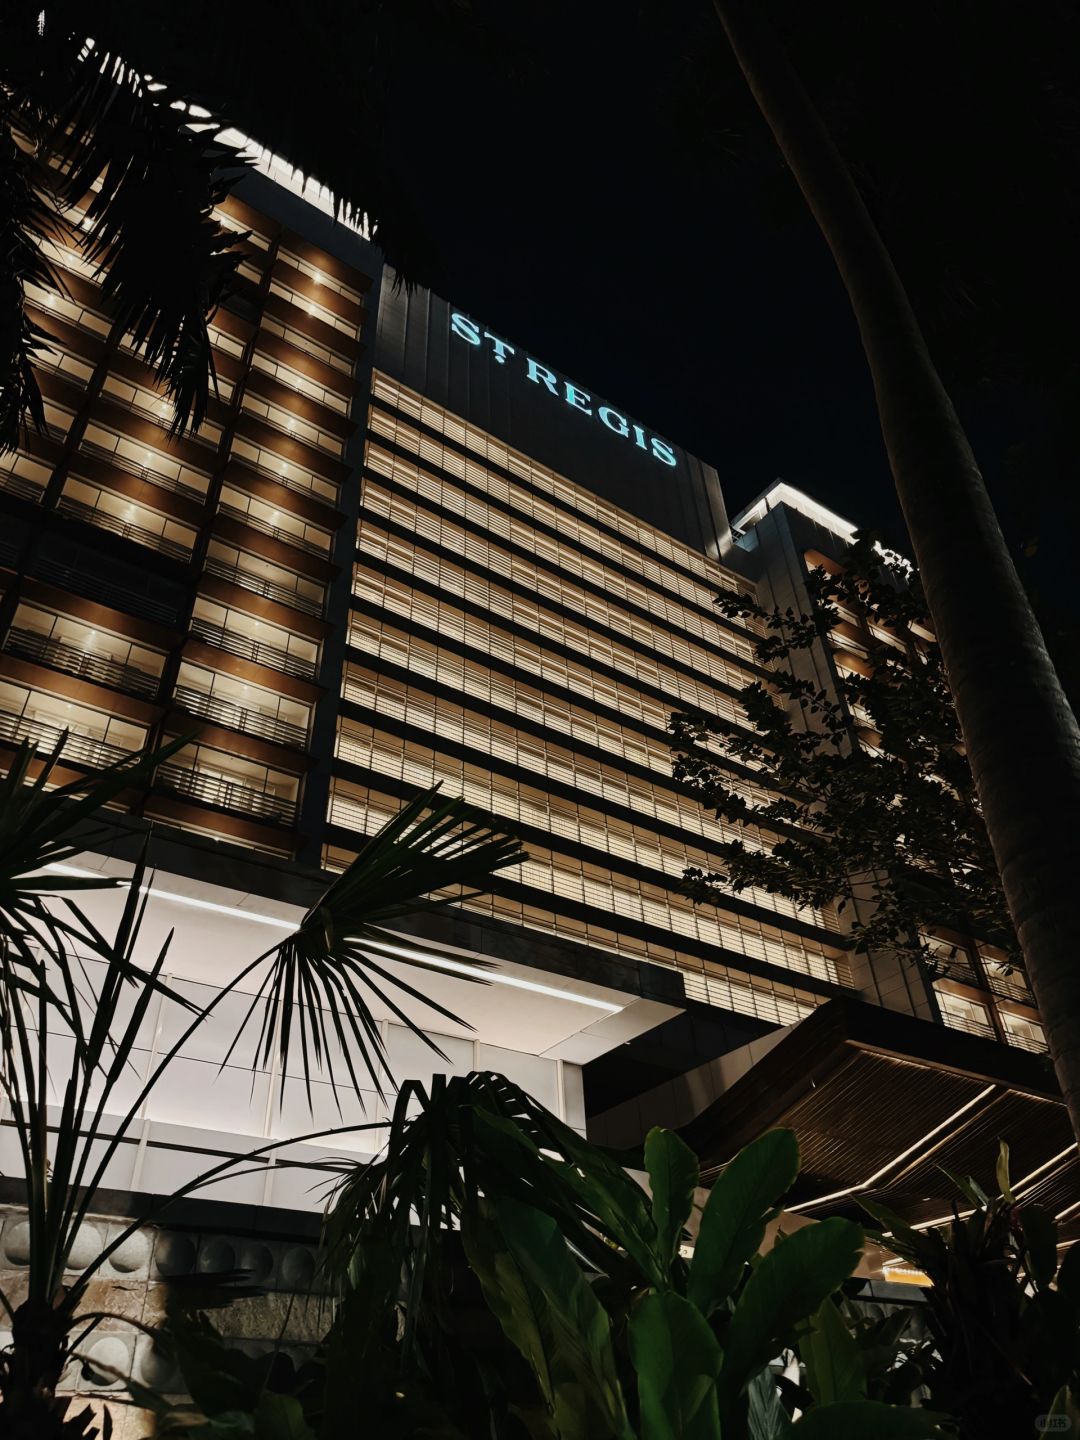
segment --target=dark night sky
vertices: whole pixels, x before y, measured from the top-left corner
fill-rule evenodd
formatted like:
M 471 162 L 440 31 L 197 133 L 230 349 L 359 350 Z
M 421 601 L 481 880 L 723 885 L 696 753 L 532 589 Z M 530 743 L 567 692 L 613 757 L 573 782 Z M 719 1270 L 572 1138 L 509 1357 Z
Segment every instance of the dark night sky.
M 667 101 L 652 58 L 618 35 L 618 6 L 593 9 L 590 23 L 542 54 L 536 76 L 507 84 L 488 71 L 432 64 L 419 72 L 398 114 L 395 139 L 441 257 L 435 288 L 506 336 L 718 467 L 731 513 L 779 475 L 859 522 L 897 534 L 900 522 L 876 420 L 871 387 L 844 292 L 817 229 L 795 206 L 785 223 L 769 222 L 740 156 L 753 137 L 735 136 L 728 159 L 690 158 L 660 114 Z
M 879 431 L 872 388 L 849 305 L 827 249 L 748 94 L 707 2 L 665 0 L 642 21 L 620 0 L 546 0 L 545 6 L 498 7 L 499 24 L 523 27 L 541 13 L 555 18 L 520 44 L 531 63 L 508 79 L 500 43 L 494 62 L 408 47 L 385 133 L 392 165 L 428 223 L 437 259 L 432 288 L 540 358 L 717 467 L 731 514 L 779 476 L 909 551 Z M 986 253 L 1006 266 L 996 282 L 1021 316 L 1047 316 L 1046 345 L 1063 344 L 1075 370 L 1075 327 L 1064 321 L 1080 304 L 1080 286 L 1055 286 L 1054 276 L 1076 272 L 1067 226 L 1046 246 L 1080 141 L 1080 100 L 1067 77 L 1066 159 L 1045 142 L 1029 98 L 1048 88 L 1013 62 L 1015 24 L 1030 24 L 1029 49 L 1061 53 L 1051 15 L 1043 35 L 1011 0 L 996 0 L 999 22 L 978 65 L 971 63 L 972 17 L 989 36 L 982 1 L 952 14 L 947 44 L 937 8 L 927 0 L 917 19 L 905 18 L 907 54 L 900 58 L 873 32 L 882 16 L 857 9 L 866 28 L 827 30 L 795 5 L 783 23 L 808 25 L 817 52 L 818 82 L 839 88 L 828 99 L 844 113 L 845 66 L 857 68 L 876 43 L 878 109 L 919 176 L 947 124 L 957 139 L 932 171 L 923 212 L 901 200 L 903 219 L 948 282 L 950 262 L 933 231 L 938 204 L 966 229 L 953 239 L 981 277 L 985 235 L 1002 235 Z M 1026 562 L 1032 584 L 1075 613 L 1076 435 L 1046 463 L 1043 452 L 1055 421 L 1039 385 L 999 378 L 992 386 L 952 390 L 1015 551 L 1030 529 L 1017 507 L 1033 489 L 1007 480 L 1010 446 L 1030 450 L 1040 491 L 1037 558 Z M 704 111 L 685 100 L 696 73 L 710 100 Z M 933 311 L 939 347 L 951 337 L 947 307 Z M 977 302 L 973 314 L 995 332 L 994 300 Z M 998 104 L 1014 76 L 1030 86 L 1018 101 Z M 936 110 L 916 81 L 920 65 L 936 86 Z M 1025 339 L 1034 355 L 1045 349 L 1037 318 Z M 956 186 L 957 166 L 976 188 Z

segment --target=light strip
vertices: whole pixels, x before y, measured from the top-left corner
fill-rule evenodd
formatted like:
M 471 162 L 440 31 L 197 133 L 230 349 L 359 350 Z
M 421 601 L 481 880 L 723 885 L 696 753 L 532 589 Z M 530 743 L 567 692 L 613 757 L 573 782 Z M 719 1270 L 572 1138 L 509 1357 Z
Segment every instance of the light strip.
M 850 542 L 854 536 L 857 527 L 785 481 L 778 481 L 735 517 L 732 523 L 737 529 L 746 529 L 755 524 L 778 503 L 784 504 Z
M 1018 1181 L 1011 1184 L 1011 1189 L 1014 1195 L 1019 1195 L 1020 1189 L 1025 1189 L 1043 1172 L 1076 1152 L 1076 1145 L 1075 1141 Z
M 568 1001 L 612 1013 L 622 1012 L 625 1006 L 514 976 L 489 971 L 454 960 L 435 952 L 428 952 L 380 942 L 365 942 L 367 947 L 386 954 L 419 961 L 450 972 L 484 980 L 491 983 L 524 990 Z
M 378 942 L 365 942 L 370 948 L 386 954 L 419 961 L 450 973 L 565 1000 L 609 1013 L 620 1013 L 625 1006 L 514 976 L 493 972 L 432 952 Z M 179 904 L 289 931 L 297 928 L 295 922 L 163 890 L 158 887 L 144 884 L 140 889 L 142 893 Z M 105 878 L 98 872 L 62 864 L 51 864 L 46 868 L 56 873 L 89 878 Z
M 1012 1192 L 1018 1199 L 1020 1190 L 1027 1187 L 1035 1178 L 1050 1167 L 1074 1154 L 1076 1147 L 1074 1142 L 1024 1177 L 1009 1186 Z M 911 1227 L 919 1231 L 950 1222 L 953 1217 L 951 1213 L 931 1220 L 917 1223 Z M 1057 1222 L 1080 1205 L 1080 1201 L 1076 1201 L 1054 1217 Z M 972 1215 L 975 1211 L 969 1210 L 958 1212 L 961 1219 L 965 1219 Z
M 142 893 L 190 907 L 221 914 L 288 931 L 297 929 L 297 922 L 282 919 L 163 890 L 151 885 L 144 885 L 140 887 Z
M 996 1086 L 989 1085 L 905 1150 L 890 1160 L 867 1179 L 841 1190 L 787 1207 L 793 1212 L 817 1206 L 833 1200 L 842 1198 L 867 1189 L 888 1172 L 900 1164 L 946 1127 L 950 1125 L 993 1092 Z
M 147 894 L 182 905 L 289 931 L 297 928 L 296 922 L 275 917 L 161 889 L 155 885 L 143 884 L 140 888 L 140 893 Z M 116 879 L 98 872 L 61 864 L 50 864 L 47 869 L 57 873 L 81 877 L 109 879 Z M 118 883 L 121 888 L 128 883 L 121 878 Z

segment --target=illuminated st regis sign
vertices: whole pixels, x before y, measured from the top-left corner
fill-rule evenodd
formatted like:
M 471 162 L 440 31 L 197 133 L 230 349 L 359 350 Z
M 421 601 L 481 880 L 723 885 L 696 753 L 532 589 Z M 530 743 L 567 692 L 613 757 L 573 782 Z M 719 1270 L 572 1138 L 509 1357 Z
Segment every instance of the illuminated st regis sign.
M 586 416 L 596 419 L 616 435 L 633 441 L 636 446 L 667 466 L 675 467 L 678 461 L 671 446 L 656 436 L 650 435 L 640 426 L 606 405 L 594 406 L 593 398 L 589 394 L 528 356 L 523 356 L 527 379 Z M 518 354 L 515 348 L 459 312 L 451 312 L 451 331 L 459 339 L 472 346 L 490 348 L 498 364 L 505 365 L 508 357 Z

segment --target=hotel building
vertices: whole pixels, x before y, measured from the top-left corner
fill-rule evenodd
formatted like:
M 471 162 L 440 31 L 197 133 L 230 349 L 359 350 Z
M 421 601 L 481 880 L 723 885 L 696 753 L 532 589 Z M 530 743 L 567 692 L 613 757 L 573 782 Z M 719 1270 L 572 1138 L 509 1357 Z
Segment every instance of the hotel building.
M 375 251 L 267 157 L 219 212 L 223 225 L 247 233 L 238 289 L 211 325 L 219 388 L 198 436 L 175 439 L 151 374 L 119 331 L 71 235 L 50 250 L 66 289 L 32 294 L 34 319 L 53 339 L 39 366 L 48 430 L 0 461 L 0 745 L 51 749 L 65 730 L 64 779 L 173 737 L 191 737 L 80 863 L 123 875 L 148 829 L 156 873 L 146 943 L 178 927 L 169 967 L 175 984 L 198 997 L 286 931 L 377 826 L 435 781 L 523 839 L 528 862 L 497 877 L 492 892 L 411 928 L 456 967 L 494 960 L 493 984 L 481 988 L 448 969 L 426 992 L 472 1027 L 418 1013 L 449 1057 L 443 1062 L 388 1013 L 381 1018 L 395 1080 L 477 1068 L 503 1070 L 579 1129 L 629 1144 L 651 1123 L 685 1124 L 710 1165 L 758 1127 L 791 1122 L 804 1143 L 803 1203 L 841 1209 L 853 1192 L 879 1193 L 921 1217 L 947 1199 L 937 1165 L 978 1173 L 993 1165 L 992 1136 L 1016 1129 L 1014 1170 L 1046 1203 L 1072 1211 L 1073 1159 L 1029 995 L 993 952 L 957 934 L 936 937 L 952 954 L 950 978 L 931 984 L 916 967 L 851 953 L 836 909 L 806 910 L 761 891 L 696 906 L 681 893 L 680 877 L 735 834 L 671 779 L 670 712 L 693 707 L 741 720 L 740 689 L 769 675 L 755 660 L 754 633 L 717 613 L 718 589 L 800 606 L 808 569 L 837 555 L 852 527 L 803 495 L 778 484 L 729 524 L 717 471 L 432 294 L 396 288 Z M 299 1086 L 278 1105 L 276 1068 L 251 1072 L 246 1056 L 217 1073 L 234 1017 L 224 1013 L 187 1050 L 110 1177 L 119 1196 L 164 1190 L 218 1156 L 339 1121 L 328 1086 L 316 1086 L 314 1125 Z M 285 1151 L 307 1169 L 274 1165 L 214 1187 L 212 1199 L 280 1212 L 283 1227 L 319 1206 L 324 1146 Z M 861 660 L 863 617 L 853 616 L 810 659 L 824 684 Z M 146 1065 L 176 1020 L 160 1013 L 147 1036 Z M 758 776 L 728 759 L 733 784 L 760 795 Z M 117 901 L 104 893 L 87 902 L 104 924 Z M 362 1096 L 365 1117 L 386 1118 L 384 1100 Z M 371 1153 L 379 1133 L 333 1149 Z

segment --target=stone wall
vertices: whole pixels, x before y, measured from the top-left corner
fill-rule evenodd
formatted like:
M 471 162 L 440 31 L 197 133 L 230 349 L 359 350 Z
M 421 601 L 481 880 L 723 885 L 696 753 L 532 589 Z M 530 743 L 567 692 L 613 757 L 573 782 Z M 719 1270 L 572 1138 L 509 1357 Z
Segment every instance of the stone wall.
M 110 1398 L 123 1393 L 122 1377 L 130 1376 L 161 1394 L 179 1393 L 179 1376 L 140 1325 L 153 1328 L 161 1322 L 170 1285 L 196 1286 L 200 1275 L 210 1280 L 240 1270 L 265 1293 L 237 1299 L 211 1314 L 214 1325 L 240 1347 L 255 1355 L 278 1346 L 300 1364 L 328 1327 L 329 1315 L 324 1291 L 319 1286 L 316 1247 L 312 1241 L 274 1233 L 221 1231 L 203 1227 L 143 1227 L 124 1242 L 89 1285 L 83 1311 L 107 1313 L 78 1349 L 81 1360 L 70 1363 L 63 1378 L 62 1391 L 86 1397 L 95 1409 L 106 1404 L 114 1418 L 114 1440 L 139 1440 L 154 1433 L 152 1417 Z M 25 1211 L 14 1205 L 0 1207 L 0 1288 L 16 1308 L 26 1294 L 29 1234 Z M 95 1215 L 82 1227 L 72 1254 L 71 1280 L 129 1223 L 121 1217 Z M 10 1317 L 0 1311 L 0 1347 L 10 1344 Z

